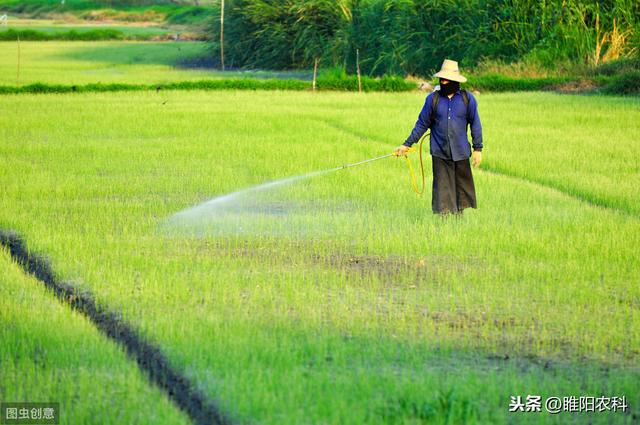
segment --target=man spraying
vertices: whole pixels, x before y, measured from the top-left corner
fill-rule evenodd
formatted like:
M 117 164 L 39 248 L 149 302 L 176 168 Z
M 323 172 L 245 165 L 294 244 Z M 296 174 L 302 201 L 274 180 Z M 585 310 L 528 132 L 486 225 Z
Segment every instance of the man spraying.
M 431 129 L 430 140 L 430 153 L 432 157 L 433 180 L 432 209 L 436 214 L 461 213 L 467 207 L 477 208 L 474 183 L 469 160 L 472 156 L 473 167 L 478 167 L 481 161 L 482 141 L 482 130 L 477 108 L 477 101 L 471 93 L 460 89 L 460 83 L 466 82 L 466 78 L 461 75 L 456 61 L 445 59 L 439 72 L 433 75 L 440 78 L 440 89 L 428 95 L 413 130 L 403 145 L 396 148 L 395 155 L 404 156 L 410 147 L 419 140 L 429 128 Z M 467 124 L 471 129 L 473 154 L 467 137 Z

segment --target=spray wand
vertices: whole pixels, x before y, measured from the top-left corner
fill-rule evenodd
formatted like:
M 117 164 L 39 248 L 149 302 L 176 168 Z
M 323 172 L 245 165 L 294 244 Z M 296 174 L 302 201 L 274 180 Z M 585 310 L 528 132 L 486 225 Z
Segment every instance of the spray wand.
M 419 196 L 423 194 L 425 187 L 425 178 L 424 165 L 422 155 L 423 150 L 422 147 L 424 139 L 428 133 L 425 133 L 421 138 L 419 142 L 419 159 L 421 172 L 422 182 L 421 188 L 419 190 L 416 176 L 410 159 L 407 154 L 416 151 L 415 147 L 410 148 L 402 155 L 406 158 L 413 189 Z M 393 156 L 399 156 L 395 152 L 354 163 L 342 166 L 330 171 L 336 171 L 368 163 Z

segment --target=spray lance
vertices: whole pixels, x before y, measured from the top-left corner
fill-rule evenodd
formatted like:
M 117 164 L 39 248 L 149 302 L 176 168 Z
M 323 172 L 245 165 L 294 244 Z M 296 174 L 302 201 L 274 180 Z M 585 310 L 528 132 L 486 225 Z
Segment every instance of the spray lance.
M 180 211 L 172 216 L 172 220 L 180 220 L 189 222 L 209 214 L 217 208 L 226 204 L 234 202 L 243 195 L 257 191 L 289 184 L 304 179 L 361 165 L 393 156 L 398 156 L 395 152 L 331 169 L 313 172 L 300 176 L 295 176 L 268 182 L 222 195 L 190 208 Z M 420 163 L 422 182 L 422 187 L 418 188 L 417 180 L 415 174 L 412 163 L 407 154 L 416 151 L 415 147 L 410 148 L 402 155 L 406 158 L 411 178 L 413 189 L 418 195 L 422 194 L 425 188 L 425 177 L 423 160 L 422 155 L 422 148 L 423 142 L 428 132 L 419 140 L 418 148 L 420 157 Z
M 426 132 L 420 139 L 418 145 L 419 158 L 422 183 L 421 188 L 418 188 L 417 179 L 410 159 L 407 154 L 416 151 L 415 147 L 409 148 L 403 156 L 406 158 L 413 189 L 419 196 L 423 194 L 425 187 L 425 178 L 424 165 L 422 155 L 423 150 L 422 147 L 424 139 L 430 132 Z M 393 156 L 399 156 L 395 152 L 354 163 L 344 165 L 335 169 L 336 171 L 368 163 Z

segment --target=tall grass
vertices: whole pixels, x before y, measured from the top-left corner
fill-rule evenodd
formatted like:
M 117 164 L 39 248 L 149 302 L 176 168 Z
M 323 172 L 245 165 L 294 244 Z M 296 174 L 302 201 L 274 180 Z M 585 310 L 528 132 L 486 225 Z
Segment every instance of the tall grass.
M 506 3 L 495 0 L 431 0 L 427 1 L 345 0 L 337 2 L 318 0 L 271 2 L 263 0 L 231 0 L 229 4 L 225 29 L 228 33 L 226 51 L 232 65 L 273 69 L 310 67 L 314 57 L 321 57 L 325 65 L 343 65 L 351 73 L 355 73 L 355 50 L 360 49 L 362 71 L 368 75 L 401 74 L 427 75 L 447 57 L 457 59 L 465 66 L 473 66 L 486 59 L 513 61 L 527 60 L 551 69 L 561 62 L 591 65 L 600 61 L 637 53 L 640 40 L 638 27 L 639 3 L 631 0 L 616 0 L 612 2 L 555 0 L 544 2 L 521 0 Z M 214 22 L 210 32 L 217 35 L 219 25 Z

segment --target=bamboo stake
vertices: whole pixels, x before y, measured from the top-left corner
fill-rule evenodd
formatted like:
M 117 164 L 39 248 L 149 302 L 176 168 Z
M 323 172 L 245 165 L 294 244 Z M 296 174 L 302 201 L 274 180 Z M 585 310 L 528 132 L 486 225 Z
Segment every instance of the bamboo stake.
M 224 0 L 221 0 L 220 31 L 220 50 L 221 70 L 223 71 L 225 70 L 224 57 Z
M 17 37 L 17 85 L 19 85 L 20 69 L 20 45 L 19 34 Z
M 312 90 L 315 91 L 316 91 L 317 70 L 318 68 L 319 60 L 320 59 L 316 57 L 314 63 L 314 72 L 313 77 Z
M 356 56 L 357 72 L 358 88 L 358 92 L 361 93 L 362 91 L 361 78 L 361 74 L 359 62 L 359 49 L 357 49 L 356 52 Z

